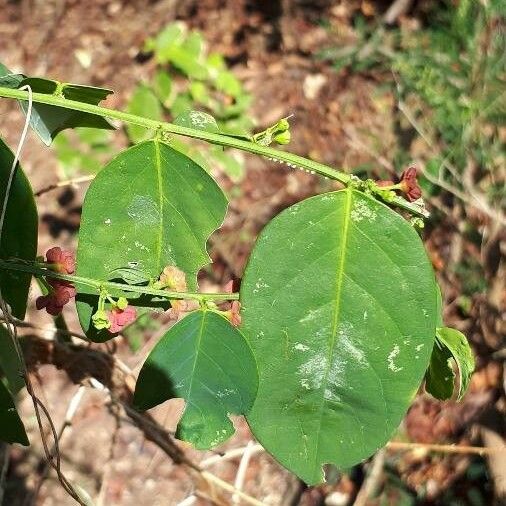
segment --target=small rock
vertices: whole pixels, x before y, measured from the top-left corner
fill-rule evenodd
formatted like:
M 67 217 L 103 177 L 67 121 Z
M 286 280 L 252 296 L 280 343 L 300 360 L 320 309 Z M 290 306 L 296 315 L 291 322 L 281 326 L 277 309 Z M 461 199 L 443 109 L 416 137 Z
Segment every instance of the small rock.
M 330 493 L 325 499 L 325 503 L 324 501 L 325 506 L 345 506 L 349 503 L 350 497 L 348 494 L 341 492 L 337 491 Z
M 310 74 L 305 77 L 303 84 L 303 91 L 304 95 L 307 99 L 312 100 L 316 99 L 322 87 L 326 84 L 327 80 L 326 76 L 322 74 Z

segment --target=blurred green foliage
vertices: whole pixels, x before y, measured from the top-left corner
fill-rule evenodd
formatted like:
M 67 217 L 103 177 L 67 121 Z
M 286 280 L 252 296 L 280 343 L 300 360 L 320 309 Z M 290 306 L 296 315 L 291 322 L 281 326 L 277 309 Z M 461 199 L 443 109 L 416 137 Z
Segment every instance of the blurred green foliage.
M 154 58 L 156 65 L 155 73 L 149 82 L 139 83 L 134 90 L 126 108 L 128 112 L 159 121 L 168 120 L 177 122 L 191 111 L 197 110 L 211 115 L 216 121 L 220 133 L 249 137 L 253 124 L 248 112 L 253 97 L 245 91 L 242 84 L 229 69 L 222 55 L 215 53 L 207 53 L 202 35 L 196 31 L 189 31 L 183 23 L 173 23 L 164 28 L 156 37 L 147 40 L 143 50 Z M 69 179 L 77 171 L 96 173 L 113 157 L 113 148 L 110 132 L 87 129 L 75 129 L 77 131 L 58 135 L 54 143 L 61 167 Z M 215 166 L 221 167 L 233 181 L 239 181 L 243 176 L 244 170 L 243 155 L 217 146 L 201 146 L 197 148 L 193 145 L 171 138 L 171 145 L 192 158 L 207 170 Z M 155 133 L 137 125 L 127 124 L 126 131 L 130 142 L 137 143 L 152 137 Z
M 253 97 L 244 90 L 243 85 L 228 68 L 222 55 L 215 53 L 207 53 L 202 35 L 196 31 L 188 31 L 184 23 L 173 23 L 164 28 L 156 37 L 147 40 L 144 47 L 145 51 L 153 54 L 157 67 L 155 75 L 149 83 L 140 83 L 134 92 L 128 106 L 130 112 L 161 121 L 167 113 L 171 120 L 177 123 L 179 118 L 185 117 L 190 111 L 198 110 L 210 114 L 216 121 L 218 131 L 225 134 L 242 135 L 248 136 L 254 124 L 247 113 Z M 243 174 L 242 158 L 232 152 L 226 152 L 219 146 L 199 147 L 198 151 L 192 146 L 174 141 L 174 145 L 207 169 L 217 164 L 234 180 L 240 180 Z M 140 142 L 150 135 L 145 129 L 131 125 L 126 129 L 132 142 Z
M 505 85 L 506 81 L 506 38 L 504 1 L 477 2 L 473 0 L 460 0 L 456 6 L 451 2 L 433 2 L 425 14 L 426 25 L 406 23 L 397 28 L 388 28 L 378 22 L 368 23 L 363 16 L 357 16 L 354 23 L 355 40 L 324 51 L 320 56 L 331 61 L 336 70 L 347 69 L 352 72 L 381 72 L 388 73 L 399 99 L 408 104 L 418 131 L 430 146 L 425 161 L 425 171 L 434 179 L 449 180 L 452 185 L 462 189 L 461 177 L 470 159 L 479 171 L 477 184 L 492 205 L 504 198 L 503 183 L 494 177 L 504 163 L 504 141 L 499 132 L 506 123 Z M 402 166 L 411 161 L 411 153 L 401 145 L 394 160 L 395 165 Z M 437 193 L 440 188 L 427 180 L 423 183 L 427 192 Z

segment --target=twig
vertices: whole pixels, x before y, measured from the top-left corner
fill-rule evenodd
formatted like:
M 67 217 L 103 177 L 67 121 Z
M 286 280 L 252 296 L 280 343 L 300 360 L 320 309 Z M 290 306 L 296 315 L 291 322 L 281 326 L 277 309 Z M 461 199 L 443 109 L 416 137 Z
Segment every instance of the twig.
M 54 183 L 42 188 L 33 194 L 36 198 L 46 193 L 56 189 L 65 187 L 70 186 L 75 186 L 91 181 L 95 178 L 95 175 L 89 175 L 87 176 L 83 176 L 72 179 L 61 181 Z
M 55 438 L 55 443 L 50 453 L 52 460 L 55 456 L 56 452 L 56 441 L 61 442 L 62 437 L 66 429 L 71 427 L 73 418 L 79 406 L 86 388 L 81 385 L 72 397 L 70 401 L 62 424 Z M 48 460 L 41 473 L 40 478 L 32 494 L 31 504 L 35 506 L 41 488 L 44 482 L 47 478 L 51 467 Z
M 227 451 L 225 454 L 212 456 L 204 460 L 199 464 L 201 468 L 207 468 L 220 463 L 238 458 L 242 456 L 246 450 L 247 447 L 242 447 Z M 261 445 L 257 443 L 252 446 L 249 451 L 251 456 L 261 452 L 265 451 Z
M 385 460 L 385 448 L 376 453 L 372 460 L 370 471 L 363 484 L 354 502 L 354 506 L 366 506 L 368 499 L 374 496 L 376 490 L 381 479 Z
M 200 471 L 200 473 L 203 478 L 210 483 L 216 485 L 226 491 L 238 496 L 247 503 L 256 506 L 266 506 L 264 503 L 252 497 L 237 489 L 232 485 L 209 472 L 204 470 Z
M 413 4 L 413 0 L 395 0 L 390 6 L 384 15 L 383 19 L 386 24 L 393 24 L 401 16 L 407 13 Z
M 254 445 L 255 445 L 253 441 L 249 441 L 246 447 L 238 467 L 236 478 L 234 483 L 234 487 L 238 490 L 242 490 L 244 484 L 246 472 L 252 455 L 251 450 Z M 232 504 L 240 504 L 240 497 L 236 492 L 232 497 Z
M 394 441 L 390 441 L 386 446 L 387 450 L 399 451 L 425 450 L 429 452 L 451 453 L 460 454 L 476 454 L 482 456 L 506 452 L 506 445 L 499 448 L 491 448 L 471 446 L 442 445 L 438 444 L 411 443 Z
M 190 506 L 196 503 L 197 497 L 195 494 L 193 494 L 189 496 L 182 501 L 177 504 L 176 506 Z
M 65 329 L 61 329 L 53 326 L 40 326 L 27 321 L 24 321 L 11 317 L 11 320 L 15 323 L 18 328 L 29 328 L 34 330 L 38 330 L 42 332 L 50 332 L 54 334 L 58 334 L 78 338 L 87 342 L 91 342 L 84 334 L 80 333 L 73 332 Z M 0 315 L 0 322 L 7 323 L 7 319 Z

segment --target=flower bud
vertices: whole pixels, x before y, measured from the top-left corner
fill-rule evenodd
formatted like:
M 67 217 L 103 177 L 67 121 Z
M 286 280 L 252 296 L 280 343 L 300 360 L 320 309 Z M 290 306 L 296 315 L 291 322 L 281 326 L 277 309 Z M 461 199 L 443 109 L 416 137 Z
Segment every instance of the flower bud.
M 274 137 L 274 141 L 281 145 L 285 145 L 289 143 L 291 139 L 291 134 L 289 130 L 286 130 L 275 135 Z

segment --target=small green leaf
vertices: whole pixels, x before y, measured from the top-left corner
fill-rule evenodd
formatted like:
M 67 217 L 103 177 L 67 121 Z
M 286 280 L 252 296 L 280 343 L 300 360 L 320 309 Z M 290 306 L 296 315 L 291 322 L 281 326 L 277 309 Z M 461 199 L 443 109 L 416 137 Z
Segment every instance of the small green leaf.
M 3 324 L 0 325 L 0 381 L 3 374 L 6 385 L 13 394 L 18 393 L 25 385 L 22 375 L 23 368 L 9 333 Z
M 8 201 L 0 246 L 0 258 L 4 260 L 14 258 L 25 260 L 31 262 L 36 259 L 38 221 L 37 212 L 32 190 L 28 180 L 18 163 L 12 184 Z M 0 285 L 4 299 L 11 307 L 12 314 L 18 318 L 23 319 L 25 314 L 31 277 L 30 274 L 13 271 L 1 270 L 0 275 Z M 6 197 L 5 193 L 14 157 L 7 145 L 0 138 L 0 186 L 1 190 L 0 201 L 0 209 L 2 209 Z
M 322 464 L 331 463 L 341 468 L 351 467 L 367 458 L 388 441 L 398 426 L 417 391 L 425 373 L 433 346 L 436 321 L 436 293 L 434 289 L 434 274 L 420 238 L 406 220 L 383 204 L 360 192 L 351 189 L 316 196 L 288 208 L 270 222 L 260 235 L 248 263 L 241 286 L 242 330 L 252 347 L 259 369 L 259 389 L 255 403 L 247 418 L 255 437 L 281 463 L 310 485 L 323 480 Z
M 180 71 L 185 75 L 192 79 L 203 80 L 208 77 L 208 72 L 206 68 L 193 53 L 182 46 L 173 45 L 166 53 L 167 59 Z
M 186 273 L 189 290 L 195 290 L 197 271 L 210 260 L 206 250 L 206 242 L 211 233 L 221 225 L 226 211 L 227 201 L 219 186 L 204 170 L 188 157 L 159 141 L 149 141 L 134 146 L 118 155 L 97 176 L 88 189 L 83 206 L 77 256 L 77 275 L 107 280 L 115 269 L 127 267 L 138 270 L 156 280 L 166 265 L 175 266 Z M 77 295 L 77 308 L 81 324 L 90 339 L 101 341 L 112 338 L 106 331 L 96 335 L 90 323 L 91 315 L 96 311 L 98 298 L 92 289 Z M 139 297 L 134 304 L 139 305 L 144 299 Z M 128 298 L 133 296 L 120 293 Z
M 108 280 L 121 280 L 128 284 L 133 285 L 139 285 L 146 284 L 150 281 L 150 277 L 146 273 L 139 269 L 128 267 L 124 267 L 111 270 L 109 275 Z
M 48 146 L 59 132 L 65 129 L 80 127 L 106 129 L 115 129 L 104 117 L 88 113 L 40 103 L 33 103 L 30 125 L 44 143 Z M 61 93 L 64 98 L 94 105 L 96 105 L 113 92 L 107 89 L 71 84 L 61 84 Z M 18 87 L 29 85 L 34 93 L 54 94 L 58 88 L 59 82 L 46 79 L 29 77 L 20 82 Z M 28 109 L 28 101 L 19 101 L 22 109 L 26 113 Z
M 426 374 L 426 383 L 425 387 L 428 393 L 440 400 L 446 400 L 451 398 L 454 393 L 454 382 L 455 374 L 452 366 L 451 359 L 455 361 L 458 371 L 458 382 L 459 386 L 457 396 L 458 401 L 462 399 L 467 390 L 475 365 L 473 354 L 465 335 L 455 329 L 445 327 L 436 329 L 436 341 L 432 353 L 429 367 Z
M 0 86 L 9 88 L 14 89 L 18 89 L 19 83 L 23 80 L 25 76 L 21 74 L 14 74 L 6 67 L 0 62 Z
M 217 89 L 228 95 L 234 98 L 239 96 L 242 92 L 242 86 L 239 80 L 235 77 L 233 73 L 227 70 L 225 70 L 218 73 L 215 84 Z
M 432 352 L 429 366 L 426 373 L 425 382 L 425 387 L 426 391 L 438 400 L 447 400 L 452 397 L 454 389 L 454 380 L 455 376 L 451 362 L 452 355 L 447 347 L 436 338 Z
M 213 116 L 207 113 L 201 111 L 191 110 L 178 116 L 174 121 L 174 123 L 180 126 L 201 130 L 212 133 L 219 133 L 220 131 L 217 123 Z
M 155 75 L 153 81 L 153 90 L 157 96 L 160 101 L 165 104 L 165 103 L 169 98 L 171 94 L 172 88 L 172 82 L 171 78 L 167 72 L 163 70 L 159 70 Z
M 190 314 L 174 325 L 160 340 L 148 357 L 139 374 L 134 397 L 134 405 L 143 411 L 172 398 L 185 398 L 186 408 L 177 428 L 176 437 L 191 443 L 198 449 L 209 449 L 229 438 L 235 432 L 228 414 L 246 414 L 253 404 L 258 384 L 257 368 L 251 349 L 239 330 L 234 327 L 222 316 L 212 311 L 197 311 Z
M 172 46 L 181 44 L 184 38 L 185 28 L 183 23 L 171 23 L 159 33 L 156 38 L 151 38 L 146 41 L 145 50 L 150 51 L 154 51 L 155 57 L 158 63 L 166 63 L 169 61 L 166 53 L 169 51 Z
M 18 414 L 11 394 L 3 382 L 0 380 L 0 440 L 9 443 L 18 443 L 28 447 L 29 442 L 23 423 Z
M 158 121 L 163 121 L 163 111 L 159 100 L 152 90 L 146 85 L 142 84 L 137 86 L 129 103 L 127 108 L 128 112 Z M 141 126 L 132 124 L 127 124 L 127 132 L 130 139 L 134 144 L 148 139 L 155 135 L 153 131 Z

